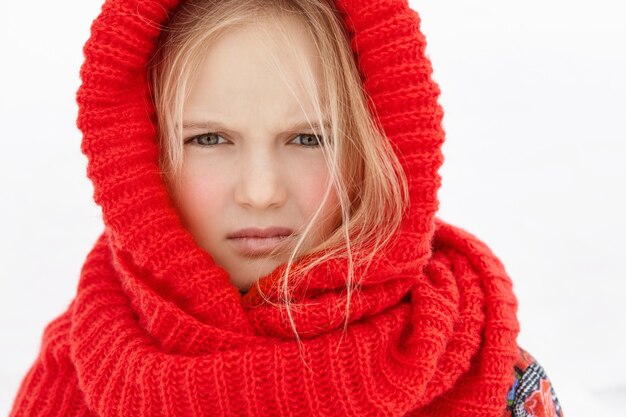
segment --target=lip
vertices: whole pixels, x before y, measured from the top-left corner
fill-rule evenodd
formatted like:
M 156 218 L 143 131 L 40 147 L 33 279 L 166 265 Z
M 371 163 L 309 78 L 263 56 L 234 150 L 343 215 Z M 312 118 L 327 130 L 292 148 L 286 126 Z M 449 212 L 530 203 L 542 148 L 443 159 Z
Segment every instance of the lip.
M 257 228 L 247 228 L 239 230 L 227 236 L 229 239 L 238 238 L 268 238 L 280 236 L 287 236 L 293 233 L 292 229 L 285 227 L 274 226 L 265 229 Z
M 228 235 L 228 239 L 235 249 L 243 255 L 248 256 L 252 256 L 267 255 L 273 252 L 279 251 L 287 245 L 293 233 L 291 229 L 283 227 L 271 227 L 266 229 L 252 228 L 242 229 L 232 234 Z

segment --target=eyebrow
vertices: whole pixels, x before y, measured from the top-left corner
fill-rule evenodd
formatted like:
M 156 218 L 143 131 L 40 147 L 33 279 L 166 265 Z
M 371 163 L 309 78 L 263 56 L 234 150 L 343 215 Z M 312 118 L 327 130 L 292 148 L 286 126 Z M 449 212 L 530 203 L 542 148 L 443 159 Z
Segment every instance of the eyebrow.
M 219 122 L 208 120 L 204 121 L 183 121 L 183 129 L 193 129 L 216 130 L 232 133 L 234 132 L 227 127 L 227 126 Z M 311 127 L 314 129 L 318 129 L 321 127 L 317 121 L 312 121 L 309 126 L 309 123 L 305 121 L 303 122 L 298 122 L 286 127 L 286 130 L 291 131 L 296 131 L 304 129 L 310 129 Z M 324 120 L 322 124 L 326 129 L 330 130 L 331 126 L 329 121 Z

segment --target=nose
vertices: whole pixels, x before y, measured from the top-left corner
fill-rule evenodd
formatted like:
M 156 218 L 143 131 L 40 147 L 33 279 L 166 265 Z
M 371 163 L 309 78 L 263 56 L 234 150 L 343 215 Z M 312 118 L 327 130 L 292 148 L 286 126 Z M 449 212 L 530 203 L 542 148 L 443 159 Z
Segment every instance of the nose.
M 235 202 L 243 207 L 257 209 L 265 209 L 282 206 L 285 202 L 287 197 L 287 191 L 285 186 L 284 179 L 280 171 L 280 164 L 269 155 L 258 152 L 248 157 L 242 162 L 238 170 L 235 193 Z

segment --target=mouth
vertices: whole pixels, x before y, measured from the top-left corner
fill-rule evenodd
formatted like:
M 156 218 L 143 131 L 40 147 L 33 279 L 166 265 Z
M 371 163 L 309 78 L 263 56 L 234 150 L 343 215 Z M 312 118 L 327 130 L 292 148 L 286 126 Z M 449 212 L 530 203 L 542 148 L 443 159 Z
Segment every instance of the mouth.
M 232 233 L 227 236 L 229 242 L 235 250 L 244 256 L 253 257 L 265 256 L 283 251 L 294 235 L 294 231 L 290 228 L 281 226 L 271 226 L 266 228 L 251 227 L 238 230 Z
M 229 238 L 228 240 L 237 252 L 245 256 L 259 256 L 268 255 L 273 252 L 275 253 L 285 248 L 289 240 L 289 237 L 294 235 L 277 235 L 279 236 L 263 237 L 254 236 L 252 237 L 239 237 Z

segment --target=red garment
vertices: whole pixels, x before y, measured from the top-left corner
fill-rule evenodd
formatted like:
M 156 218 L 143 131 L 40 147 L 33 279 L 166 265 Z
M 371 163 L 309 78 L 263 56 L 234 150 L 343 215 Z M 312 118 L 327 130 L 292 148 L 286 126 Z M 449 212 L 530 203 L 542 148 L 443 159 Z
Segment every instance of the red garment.
M 78 125 L 83 134 L 82 150 L 88 158 L 88 175 L 94 186 L 94 199 L 102 208 L 105 229 L 86 259 L 74 301 L 44 331 L 40 353 L 21 385 L 10 416 L 386 416 L 501 416 L 514 378 L 512 371 L 517 355 L 517 302 L 504 266 L 485 244 L 469 233 L 435 218 L 444 136 L 438 86 L 433 82 L 418 15 L 405 0 L 341 0 L 336 3 L 349 32 L 365 87 L 383 129 L 399 154 L 410 183 L 411 207 L 391 245 L 379 253 L 370 271 L 356 270 L 362 287 L 351 301 L 348 331 L 342 338 L 343 318 L 332 311 L 344 312 L 346 261 L 336 260 L 318 266 L 304 285 L 295 289 L 296 301 L 306 307 L 291 311 L 303 345 L 300 352 L 287 315 L 272 286 L 284 270 L 280 267 L 258 281 L 275 305 L 264 302 L 254 285 L 244 297 L 230 282 L 227 275 L 181 225 L 159 173 L 154 109 L 150 104 L 146 67 L 161 26 L 178 0 L 107 0 L 93 25 L 81 72 Z

